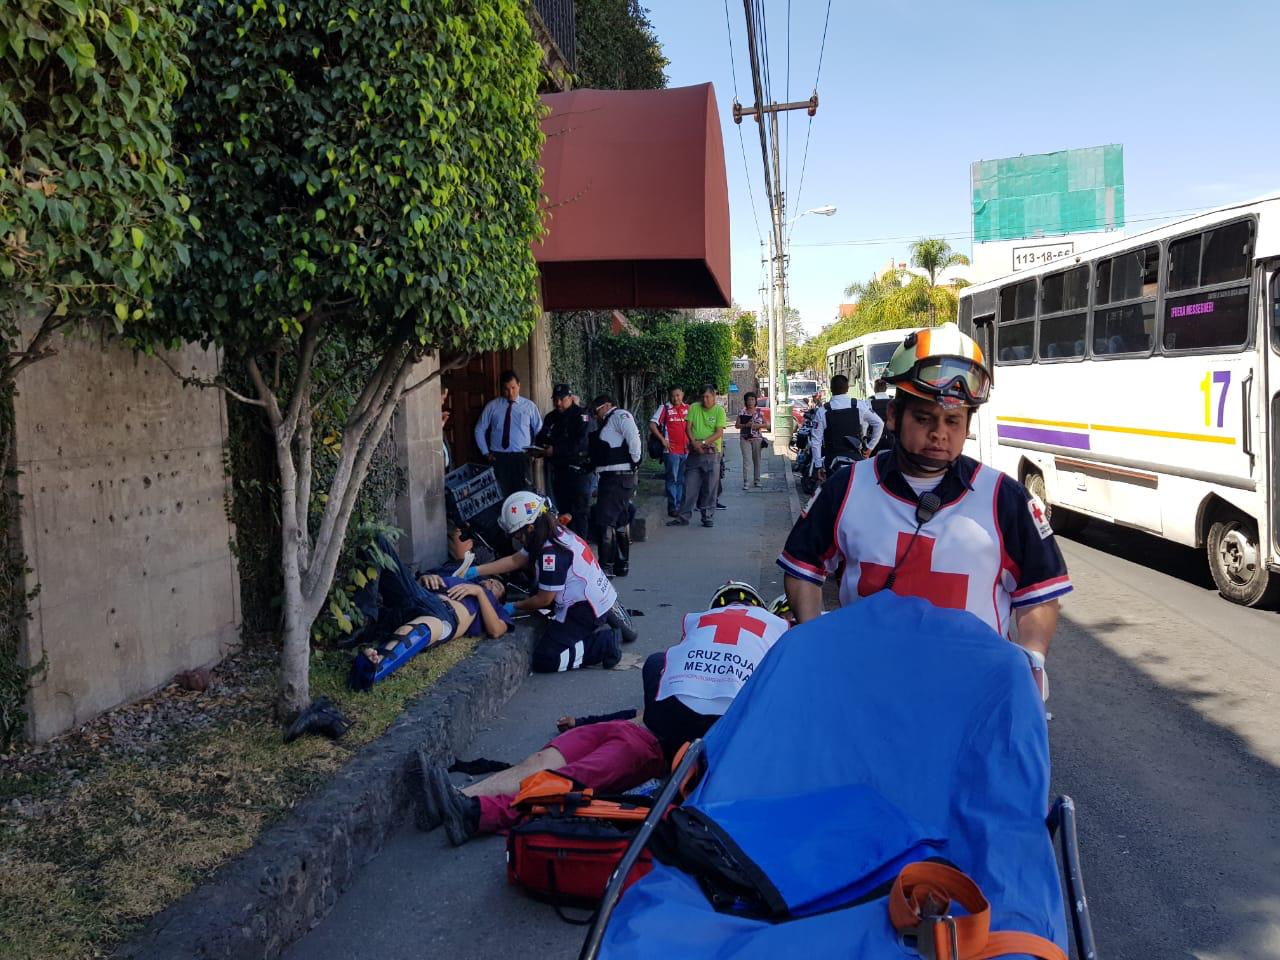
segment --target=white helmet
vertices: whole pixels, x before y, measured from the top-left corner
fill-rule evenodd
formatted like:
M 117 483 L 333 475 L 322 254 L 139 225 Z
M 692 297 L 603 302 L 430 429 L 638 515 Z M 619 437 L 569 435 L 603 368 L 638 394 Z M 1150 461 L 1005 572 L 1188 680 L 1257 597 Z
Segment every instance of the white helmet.
M 499 525 L 509 537 L 532 523 L 542 514 L 548 511 L 548 501 L 535 492 L 527 491 L 519 491 L 508 496 L 502 506 L 499 518 Z

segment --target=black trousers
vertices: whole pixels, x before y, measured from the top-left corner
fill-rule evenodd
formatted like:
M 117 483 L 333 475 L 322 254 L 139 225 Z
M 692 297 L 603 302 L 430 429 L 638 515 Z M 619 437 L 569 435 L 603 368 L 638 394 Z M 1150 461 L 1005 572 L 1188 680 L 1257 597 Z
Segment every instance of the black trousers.
M 598 485 L 596 522 L 602 530 L 610 528 L 615 529 L 625 528 L 630 522 L 630 505 L 635 493 L 637 481 L 636 472 L 628 470 L 600 472 Z
M 494 453 L 494 468 L 497 481 L 504 498 L 514 493 L 532 489 L 532 484 L 528 470 L 528 457 L 523 453 Z
M 588 539 L 588 529 L 591 477 L 589 472 L 572 469 L 566 465 L 557 465 L 553 463 L 551 467 L 551 479 L 552 491 L 557 510 L 561 513 L 571 514 L 572 518 L 569 527 L 576 534 L 584 539 Z
M 613 647 L 612 629 L 604 617 L 596 617 L 589 603 L 583 601 L 570 607 L 563 623 L 547 618 L 544 628 L 534 644 L 531 661 L 531 670 L 536 673 L 561 672 L 600 664 Z
M 666 663 L 666 651 L 661 651 L 650 655 L 645 661 L 642 672 L 643 692 L 643 724 L 659 741 L 668 760 L 672 760 L 682 745 L 704 736 L 719 717 L 715 715 L 705 715 L 691 709 L 675 697 L 657 700 L 657 694 Z

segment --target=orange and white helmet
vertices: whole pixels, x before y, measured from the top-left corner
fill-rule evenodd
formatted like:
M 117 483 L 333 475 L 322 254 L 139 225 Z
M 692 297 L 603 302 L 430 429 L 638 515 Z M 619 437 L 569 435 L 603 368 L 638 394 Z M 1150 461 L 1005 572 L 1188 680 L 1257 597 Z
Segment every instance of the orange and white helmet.
M 508 496 L 502 506 L 499 517 L 499 525 L 506 534 L 510 536 L 534 523 L 537 518 L 548 510 L 548 501 L 533 491 L 519 491 Z
M 945 323 L 938 327 L 924 329 L 908 335 L 892 356 L 883 374 L 884 379 L 906 393 L 947 406 L 977 407 L 989 399 L 991 378 L 981 349 L 973 339 L 960 331 L 955 323 Z

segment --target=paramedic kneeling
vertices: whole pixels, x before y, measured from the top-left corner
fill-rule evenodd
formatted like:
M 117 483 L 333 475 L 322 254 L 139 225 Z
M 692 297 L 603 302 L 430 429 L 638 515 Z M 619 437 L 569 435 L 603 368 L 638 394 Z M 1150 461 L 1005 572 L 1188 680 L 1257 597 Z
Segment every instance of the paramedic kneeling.
M 503 531 L 522 547 L 517 553 L 474 568 L 476 576 L 482 577 L 512 573 L 524 569 L 538 590 L 533 596 L 506 606 L 508 614 L 548 609 L 552 612 L 534 646 L 531 664 L 532 672 L 559 672 L 599 664 L 612 669 L 621 658 L 621 630 L 609 620 L 618 595 L 585 541 L 559 524 L 545 499 L 532 491 L 520 491 L 509 496 L 502 505 L 498 521 Z
M 889 425 L 897 434 L 897 447 L 833 475 L 792 529 L 778 563 L 784 569 L 787 594 L 799 623 L 821 615 L 821 583 L 843 562 L 840 601 L 847 605 L 884 589 L 928 600 L 938 606 L 969 610 L 1003 636 L 1010 636 L 1011 615 L 1042 694 L 1048 696 L 1043 666 L 1058 619 L 1058 598 L 1073 589 L 1041 503 L 1009 476 L 961 455 L 973 410 L 988 398 L 990 379 L 979 347 L 952 323 L 909 335 L 890 361 L 884 377 L 898 389 L 889 411 Z

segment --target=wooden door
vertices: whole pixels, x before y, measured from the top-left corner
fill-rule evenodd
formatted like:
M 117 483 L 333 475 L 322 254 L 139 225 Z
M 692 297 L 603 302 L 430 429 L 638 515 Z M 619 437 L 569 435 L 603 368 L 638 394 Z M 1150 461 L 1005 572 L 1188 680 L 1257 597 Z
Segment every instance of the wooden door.
M 502 371 L 509 368 L 512 360 L 510 350 L 477 355 L 465 367 L 446 373 L 442 378 L 442 386 L 449 390 L 446 408 L 451 412 L 445 432 L 452 453 L 454 468 L 466 463 L 480 462 L 479 451 L 474 440 L 474 428 L 486 403 L 498 395 L 499 379 Z

